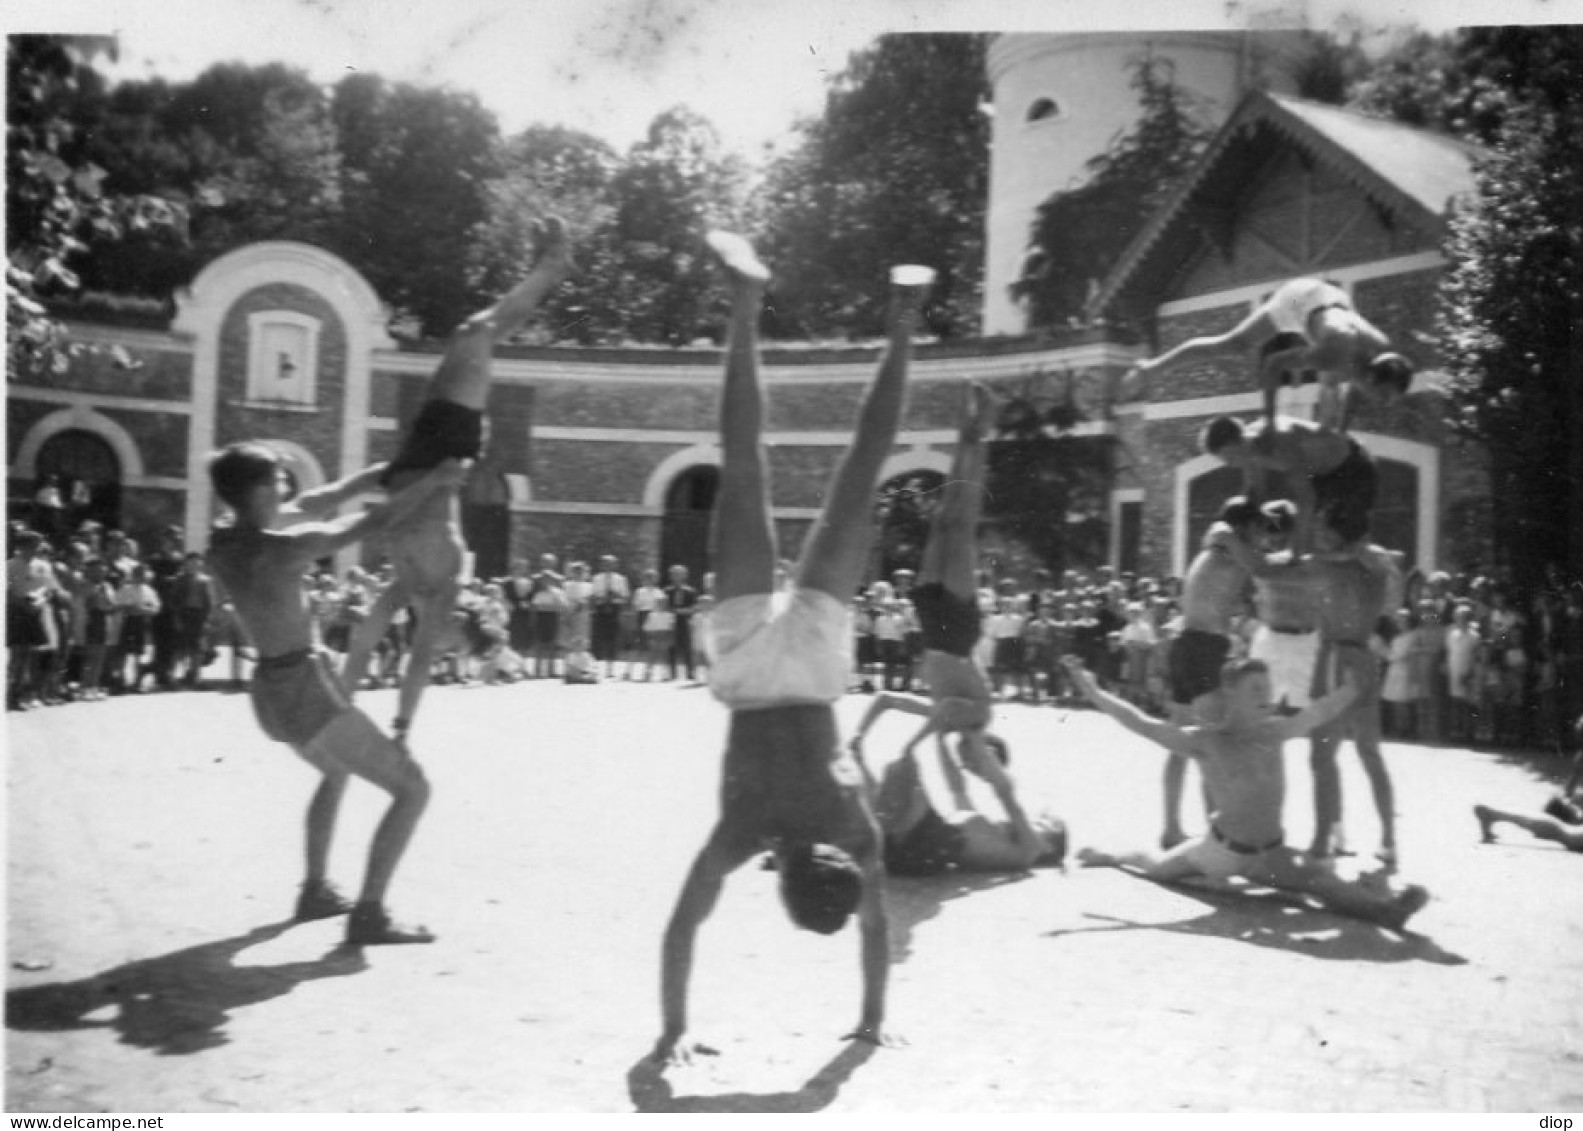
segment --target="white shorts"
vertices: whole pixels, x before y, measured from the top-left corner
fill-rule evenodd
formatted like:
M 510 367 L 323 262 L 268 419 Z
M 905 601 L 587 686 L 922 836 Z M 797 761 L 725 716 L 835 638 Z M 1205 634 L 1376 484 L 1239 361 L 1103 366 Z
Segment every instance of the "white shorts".
M 1309 339 L 1309 321 L 1315 312 L 1329 306 L 1341 306 L 1351 310 L 1352 304 L 1346 292 L 1320 279 L 1302 278 L 1289 281 L 1276 290 L 1269 298 L 1268 317 L 1278 332 L 1297 333 Z
M 1284 700 L 1289 706 L 1300 709 L 1310 705 L 1310 694 L 1319 647 L 1319 635 L 1317 631 L 1303 634 L 1278 632 L 1261 625 L 1250 643 L 1249 658 L 1263 661 L 1269 667 L 1272 698 L 1277 702 Z
M 812 588 L 739 596 L 722 602 L 712 610 L 709 643 L 711 691 L 715 698 L 732 709 L 747 709 L 803 703 L 833 703 L 844 696 L 852 667 L 852 618 L 848 607 L 829 594 Z

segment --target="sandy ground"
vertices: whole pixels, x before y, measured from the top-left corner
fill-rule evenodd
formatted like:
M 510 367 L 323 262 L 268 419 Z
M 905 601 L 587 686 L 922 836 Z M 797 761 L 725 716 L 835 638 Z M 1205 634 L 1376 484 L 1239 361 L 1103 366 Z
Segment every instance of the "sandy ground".
M 644 1059 L 658 1031 L 658 937 L 687 865 L 713 818 L 724 713 L 697 687 L 532 683 L 496 689 L 435 688 L 413 738 L 436 797 L 392 894 L 396 913 L 437 930 L 436 946 L 349 951 L 339 946 L 340 922 L 289 923 L 300 866 L 300 817 L 313 780 L 303 765 L 257 732 L 244 697 L 210 692 L 142 696 L 8 715 L 7 1110 L 72 1112 L 1171 1111 L 1579 1111 L 1583 1099 L 1583 859 L 1510 830 L 1497 846 L 1479 844 L 1472 802 L 1538 808 L 1561 767 L 1459 749 L 1388 746 L 1400 798 L 1403 873 L 1437 895 L 1406 937 L 1269 900 L 1182 893 L 1105 870 L 892 881 L 891 1027 L 907 1044 L 891 1050 L 842 1042 L 859 1004 L 856 931 L 825 939 L 789 928 L 768 871 L 743 869 L 702 933 L 691 1003 L 696 1034 L 721 1050 L 690 1067 L 661 1071 Z M 1066 816 L 1076 842 L 1127 848 L 1157 835 L 1160 754 L 1096 713 L 1007 705 L 999 711 L 1025 797 Z M 354 888 L 380 798 L 354 785 L 338 833 L 334 874 Z M 1372 849 L 1377 830 L 1356 759 L 1344 755 L 1351 840 Z M 1304 751 L 1293 743 L 1287 822 L 1296 840 L 1311 828 Z M 873 750 L 892 749 L 907 727 L 899 718 L 875 729 Z M 365 696 L 376 720 L 389 718 L 394 692 Z M 839 706 L 848 727 L 866 702 L 853 696 Z

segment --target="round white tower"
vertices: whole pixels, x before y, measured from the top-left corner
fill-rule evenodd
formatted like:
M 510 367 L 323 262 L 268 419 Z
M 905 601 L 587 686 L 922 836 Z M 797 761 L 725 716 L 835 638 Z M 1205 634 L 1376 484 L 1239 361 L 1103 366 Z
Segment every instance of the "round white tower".
M 1129 64 L 1147 52 L 1173 60 L 1175 81 L 1198 98 L 1215 126 L 1223 122 L 1245 92 L 1255 87 L 1287 91 L 1295 32 L 1166 31 L 998 35 L 989 48 L 987 66 L 994 102 L 989 193 L 986 215 L 986 257 L 982 332 L 987 335 L 1024 333 L 1025 311 L 1009 297 L 1008 286 L 1019 276 L 1037 207 L 1054 192 L 1081 183 L 1085 166 L 1138 118 L 1140 108 Z

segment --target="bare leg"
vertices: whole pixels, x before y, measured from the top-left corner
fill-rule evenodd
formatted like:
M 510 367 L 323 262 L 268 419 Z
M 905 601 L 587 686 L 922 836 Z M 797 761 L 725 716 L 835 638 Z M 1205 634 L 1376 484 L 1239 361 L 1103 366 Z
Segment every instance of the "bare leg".
M 340 805 L 348 779 L 347 774 L 340 770 L 326 770 L 308 808 L 306 820 L 306 869 L 305 878 L 308 883 L 323 883 L 327 875 L 328 857 Z
M 459 586 L 453 582 L 436 591 L 417 596 L 417 619 L 410 646 L 408 666 L 401 683 L 395 727 L 398 737 L 403 737 L 415 715 L 418 704 L 428 684 L 431 667 L 439 642 L 445 637 L 450 615 L 454 609 Z
M 1309 854 L 1316 857 L 1326 857 L 1336 854 L 1335 838 L 1339 835 L 1342 812 L 1342 801 L 1340 775 L 1337 759 L 1339 740 L 1332 737 L 1312 737 L 1310 761 L 1314 780 L 1314 798 L 1315 814 L 1314 835 Z
M 1428 891 L 1419 885 L 1409 885 L 1397 891 L 1373 889 L 1359 882 L 1344 880 L 1327 869 L 1304 860 L 1292 849 L 1281 849 L 1264 855 L 1259 866 L 1248 873 L 1250 878 L 1263 881 L 1279 889 L 1313 896 L 1330 909 L 1345 915 L 1401 931 L 1408 919 L 1429 901 Z
M 1182 825 L 1181 812 L 1189 758 L 1172 752 L 1167 758 L 1162 777 L 1164 813 L 1164 824 L 1160 842 L 1162 849 L 1171 849 L 1188 839 Z
M 757 327 L 764 288 L 770 276 L 746 241 L 729 233 L 711 231 L 707 241 L 729 276 L 731 288 L 731 314 L 720 410 L 722 464 L 716 508 L 714 538 L 717 596 L 722 601 L 743 595 L 772 593 L 777 554 L 770 508 L 766 453 L 762 442 L 763 390 L 759 375 Z
M 1547 816 L 1529 816 L 1481 805 L 1474 805 L 1474 813 L 1479 822 L 1483 841 L 1491 844 L 1495 840 L 1493 829 L 1496 822 L 1506 822 L 1522 828 L 1537 838 L 1558 843 L 1573 851 L 1583 851 L 1583 826 L 1569 826 Z
M 395 612 L 411 600 L 406 587 L 398 580 L 384 589 L 371 607 L 368 617 L 354 628 L 348 647 L 347 656 L 342 669 L 342 679 L 349 696 L 355 696 L 366 674 L 375 649 L 385 637 Z
M 306 758 L 328 775 L 354 773 L 391 794 L 391 802 L 372 839 L 359 900 L 348 926 L 347 940 L 355 945 L 430 942 L 434 936 L 422 928 L 401 928 L 391 923 L 383 903 L 395 870 L 429 801 L 430 787 L 420 768 L 402 748 L 383 735 L 367 716 L 356 709 L 345 711 L 321 731 L 303 752 Z
M 1394 864 L 1397 858 L 1393 784 L 1378 741 L 1374 740 L 1354 740 L 1363 767 L 1369 779 L 1381 827 L 1381 847 L 1378 854 L 1379 858 L 1387 863 Z
M 493 306 L 469 318 L 453 336 L 442 363 L 430 381 L 428 394 L 431 399 L 447 400 L 482 411 L 485 406 L 491 378 L 490 363 L 493 346 L 521 327 L 549 294 L 569 273 L 571 264 L 564 223 L 560 219 L 552 216 L 540 226 L 538 254 L 528 274 Z
M 818 590 L 847 603 L 863 573 L 872 537 L 873 496 L 881 466 L 893 447 L 905 396 L 912 337 L 933 273 L 924 267 L 892 268 L 888 342 L 876 376 L 861 407 L 852 446 L 844 454 L 827 493 L 825 505 L 795 570 L 798 586 Z
M 938 510 L 932 518 L 918 580 L 922 582 L 936 582 L 954 594 L 971 599 L 976 595 L 977 537 L 982 505 L 986 456 L 984 437 L 990 423 L 994 402 L 987 390 L 974 384 L 967 391 L 956 449 Z
M 1091 848 L 1080 848 L 1074 857 L 1081 867 L 1112 867 L 1137 873 L 1145 878 L 1162 882 L 1171 882 L 1204 875 L 1202 871 L 1191 859 L 1191 853 L 1199 844 L 1199 840 L 1187 840 L 1162 853 L 1138 852 L 1114 854 Z

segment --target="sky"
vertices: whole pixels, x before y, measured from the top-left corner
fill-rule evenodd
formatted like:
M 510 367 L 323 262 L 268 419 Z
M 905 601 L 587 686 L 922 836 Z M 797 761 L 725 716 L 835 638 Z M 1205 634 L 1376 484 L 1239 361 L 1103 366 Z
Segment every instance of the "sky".
M 111 77 L 188 80 L 218 61 L 286 62 L 329 84 L 354 71 L 475 93 L 509 135 L 533 122 L 582 128 L 623 150 L 640 138 L 656 112 L 685 102 L 715 124 L 727 146 L 751 159 L 788 140 L 795 120 L 820 113 L 828 81 L 845 68 L 851 54 L 885 32 L 1147 29 L 1265 25 L 1326 27 L 1349 8 L 1345 0 L 1024 0 L 7 0 L 3 22 L 7 30 L 115 33 L 121 50 Z M 1437 30 L 1466 23 L 1533 23 L 1565 18 L 1558 0 L 1365 0 L 1370 25 L 1414 24 Z

